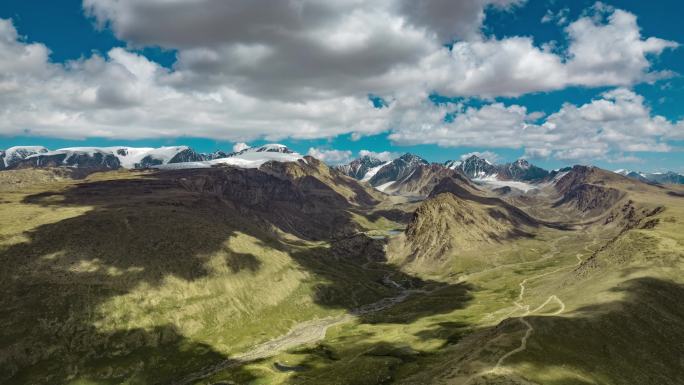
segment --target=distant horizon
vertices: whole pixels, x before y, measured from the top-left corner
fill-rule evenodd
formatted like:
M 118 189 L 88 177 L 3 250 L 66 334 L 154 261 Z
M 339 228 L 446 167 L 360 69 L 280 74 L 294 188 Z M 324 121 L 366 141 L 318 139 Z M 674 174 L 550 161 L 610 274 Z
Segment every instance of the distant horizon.
M 656 174 L 670 172 L 683 173 L 675 169 L 651 170 L 636 168 L 605 167 L 592 163 L 584 163 L 578 162 L 561 164 L 554 167 L 545 167 L 543 160 L 539 162 L 523 156 L 504 159 L 494 152 L 488 151 L 469 151 L 458 154 L 454 149 L 442 149 L 443 152 L 458 155 L 442 160 L 434 160 L 417 152 L 407 151 L 403 148 L 396 148 L 397 151 L 390 152 L 375 151 L 365 148 L 355 153 L 351 152 L 343 160 L 335 160 L 325 159 L 327 154 L 320 154 L 312 153 L 313 146 L 306 151 L 298 150 L 298 144 L 289 145 L 281 141 L 255 141 L 251 143 L 239 142 L 225 142 L 225 147 L 217 147 L 209 151 L 210 146 L 194 146 L 180 142 L 168 143 L 157 145 L 131 145 L 121 140 L 101 145 L 82 145 L 82 141 L 72 142 L 66 142 L 76 144 L 55 147 L 47 146 L 43 144 L 16 144 L 9 146 L 0 146 L 0 151 L 6 150 L 12 147 L 23 147 L 40 146 L 52 151 L 71 148 L 110 148 L 115 147 L 148 148 L 173 147 L 185 146 L 199 153 L 209 154 L 220 150 L 228 154 L 239 151 L 234 147 L 239 146 L 259 147 L 270 144 L 281 144 L 302 155 L 310 155 L 332 166 L 347 164 L 366 155 L 384 160 L 390 158 L 395 159 L 405 154 L 414 154 L 432 163 L 443 164 L 450 161 L 461 161 L 473 155 L 496 164 L 512 163 L 518 160 L 525 160 L 534 165 L 550 171 L 578 165 L 594 166 L 615 172 L 623 170 Z

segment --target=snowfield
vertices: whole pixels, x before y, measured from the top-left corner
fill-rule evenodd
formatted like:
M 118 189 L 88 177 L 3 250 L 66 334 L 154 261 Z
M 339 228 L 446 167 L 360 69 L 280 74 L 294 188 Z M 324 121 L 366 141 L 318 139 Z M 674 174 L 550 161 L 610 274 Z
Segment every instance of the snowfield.
M 228 165 L 243 168 L 258 168 L 265 163 L 270 161 L 285 162 L 296 162 L 305 158 L 299 153 L 289 151 L 284 145 L 276 144 L 269 144 L 259 147 L 246 149 L 237 153 L 232 154 L 225 158 L 221 158 L 208 161 L 192 162 L 175 163 L 158 166 L 161 169 L 181 169 L 204 168 L 209 168 L 216 165 Z
M 376 190 L 383 192 L 385 192 L 386 189 L 396 182 L 397 181 L 391 181 L 386 183 L 375 187 Z
M 25 158 L 29 159 L 34 157 L 43 156 L 60 155 L 65 154 L 67 155 L 63 161 L 64 165 L 68 163 L 69 158 L 76 155 L 82 155 L 92 157 L 98 154 L 115 156 L 119 161 L 122 168 L 132 169 L 144 159 L 147 157 L 160 161 L 163 165 L 167 163 L 180 152 L 190 149 L 188 146 L 174 146 L 170 147 L 150 148 L 118 147 L 74 147 L 58 149 L 53 151 L 38 152 Z
M 175 169 L 207 168 L 217 165 L 227 165 L 244 168 L 257 168 L 269 161 L 288 162 L 294 162 L 305 159 L 301 154 L 291 151 L 283 144 L 267 144 L 263 146 L 250 148 L 230 154 L 221 153 L 222 158 L 211 159 L 211 155 L 197 153 L 187 146 L 171 146 L 156 148 L 142 147 L 142 148 L 118 146 L 108 147 L 75 147 L 63 148 L 51 151 L 44 147 L 36 146 L 13 147 L 6 150 L 3 160 L 6 166 L 24 160 L 38 157 L 63 156 L 62 164 L 71 167 L 78 167 L 82 160 L 98 157 L 118 158 L 120 167 L 127 169 L 144 168 Z
M 510 187 L 515 189 L 520 190 L 526 193 L 531 190 L 540 188 L 538 186 L 533 184 L 517 181 L 512 181 L 500 180 L 496 179 L 496 175 L 491 177 L 479 178 L 472 179 L 473 182 L 493 188 L 506 187 Z
M 48 152 L 48 149 L 42 146 L 14 146 L 16 147 L 11 147 L 5 150 L 4 163 L 5 167 L 8 167 L 14 163 L 24 159 L 29 156 Z
M 373 168 L 369 169 L 361 180 L 362 181 L 369 181 L 372 177 L 376 175 L 378 171 L 391 162 L 386 162 L 382 164 Z

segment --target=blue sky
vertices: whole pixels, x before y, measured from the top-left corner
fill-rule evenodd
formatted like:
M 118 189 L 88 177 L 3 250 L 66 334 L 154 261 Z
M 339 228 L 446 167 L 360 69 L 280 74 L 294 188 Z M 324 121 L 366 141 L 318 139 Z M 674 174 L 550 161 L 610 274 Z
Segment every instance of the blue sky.
M 233 126 L 221 127 L 221 122 L 200 119 L 192 124 L 174 117 L 167 118 L 174 129 L 157 128 L 163 123 L 111 118 L 115 113 L 105 113 L 106 108 L 99 107 L 97 117 L 79 124 L 77 131 L 62 129 L 63 121 L 50 128 L 50 119 L 40 119 L 37 123 L 17 118 L 25 127 L 0 131 L 0 149 L 16 145 L 43 145 L 49 147 L 120 145 L 149 146 L 187 144 L 200 151 L 229 150 L 236 141 L 246 141 L 256 146 L 274 139 L 304 153 L 313 147 L 322 150 L 347 150 L 354 156 L 361 150 L 417 153 L 429 160 L 439 162 L 460 157 L 464 153 L 490 151 L 496 153 L 501 161 L 510 161 L 525 155 L 538 164 L 550 168 L 576 163 L 593 163 L 609 169 L 624 168 L 652 171 L 669 169 L 684 172 L 683 137 L 659 134 L 648 139 L 656 141 L 642 151 L 617 148 L 613 142 L 604 145 L 611 156 L 603 156 L 588 144 L 587 156 L 569 157 L 569 149 L 559 144 L 549 144 L 549 156 L 532 155 L 526 142 L 516 145 L 500 142 L 500 131 L 493 130 L 488 141 L 486 127 L 472 126 L 472 121 L 464 122 L 463 128 L 454 128 L 453 135 L 462 135 L 469 127 L 482 133 L 472 146 L 463 141 L 424 139 L 434 132 L 426 128 L 424 138 L 411 136 L 412 127 L 420 123 L 420 113 L 431 106 L 416 109 L 418 118 L 388 116 L 385 123 L 376 123 L 385 118 L 363 110 L 378 127 L 359 132 L 352 125 L 367 127 L 370 123 L 352 120 L 359 110 L 334 110 L 344 98 L 371 96 L 378 113 L 389 108 L 378 102 L 384 96 L 388 105 L 399 104 L 407 90 L 393 91 L 384 85 L 375 89 L 364 89 L 366 83 L 348 88 L 305 77 L 313 85 L 300 92 L 273 89 L 273 99 L 268 85 L 257 84 L 261 75 L 241 72 L 225 78 L 239 86 L 238 91 L 258 101 L 263 101 L 264 124 L 270 127 L 261 132 L 257 123 L 235 134 Z M 42 44 L 50 50 L 49 61 L 62 67 L 97 56 L 113 62 L 109 51 L 118 46 L 127 53 L 140 55 L 169 73 L 188 71 L 190 61 L 177 62 L 179 53 L 188 56 L 208 47 L 220 53 L 234 41 L 227 39 L 223 46 L 214 43 L 214 36 L 224 38 L 230 31 L 187 31 L 198 39 L 187 39 L 162 29 L 130 27 L 126 20 L 119 20 L 105 12 L 113 3 L 107 0 L 92 0 L 89 16 L 80 0 L 66 0 L 49 2 L 32 0 L 4 0 L 0 5 L 0 19 L 9 19 L 19 35 L 16 45 Z M 541 112 L 548 116 L 558 112 L 567 104 L 579 107 L 602 98 L 605 93 L 618 88 L 625 88 L 644 99 L 638 103 L 648 109 L 650 117 L 661 116 L 674 125 L 684 118 L 684 81 L 679 74 L 684 74 L 684 48 L 669 48 L 647 56 L 650 74 L 668 70 L 668 76 L 656 81 L 637 79 L 626 85 L 600 84 L 551 86 L 525 92 L 497 90 L 493 96 L 486 91 L 463 91 L 456 86 L 444 90 L 420 89 L 434 95 L 445 94 L 456 117 L 471 107 L 474 112 L 484 106 L 500 103 L 507 108 L 513 105 L 526 108 L 527 113 Z M 468 32 L 452 32 L 453 43 L 475 41 L 479 39 L 502 41 L 515 37 L 529 37 L 537 48 L 553 40 L 557 53 L 567 50 L 570 44 L 564 28 L 572 22 L 589 14 L 595 1 L 528 0 L 503 10 L 485 6 L 486 19 Z M 657 6 L 650 2 L 632 0 L 604 2 L 609 6 L 636 15 L 642 39 L 656 37 L 665 41 L 684 43 L 684 34 L 680 19 L 684 6 L 681 2 L 672 0 L 659 1 Z M 295 125 L 288 120 L 292 114 L 287 109 L 278 115 L 271 103 L 281 93 L 286 100 L 301 98 L 302 103 L 330 100 L 329 116 L 322 117 L 317 112 L 309 122 L 297 117 Z M 215 73 L 200 72 L 193 68 L 190 84 L 172 85 L 183 92 L 197 83 L 220 81 Z M 368 45 L 368 55 L 350 58 L 350 67 L 340 67 L 344 72 L 353 65 L 372 66 L 377 47 Z M 135 118 L 145 111 L 145 107 L 134 106 L 125 99 L 118 108 Z M 272 71 L 276 77 L 304 76 L 284 65 Z M 246 119 L 252 124 L 260 120 L 257 106 Z M 233 122 L 231 111 L 221 115 L 220 110 L 207 112 Z M 153 127 L 150 133 L 137 135 L 136 125 Z M 210 98 L 216 94 L 203 85 L 191 94 L 203 92 Z M 437 20 L 428 20 L 428 26 L 433 26 L 439 35 L 443 30 Z M 103 123 L 102 130 L 89 130 L 88 122 Z M 542 22 L 545 14 L 554 15 L 554 20 Z M 629 149 L 639 149 L 632 128 L 631 138 L 636 144 Z M 197 126 L 206 121 L 209 128 L 201 131 Z M 193 109 L 186 113 L 203 115 L 204 111 Z M 470 21 L 458 19 L 453 21 L 467 26 Z M 327 110 L 328 105 L 316 106 L 315 110 Z M 78 71 L 66 68 L 69 77 Z M 326 131 L 326 125 L 342 127 Z M 276 125 L 281 125 L 284 131 L 279 135 Z M 57 103 L 52 100 L 44 104 L 52 107 Z M 160 113 L 150 106 L 150 115 Z M 78 114 L 78 106 L 67 110 Z M 321 78 L 328 76 L 326 70 L 321 70 Z M 50 117 L 62 112 L 50 110 Z M 222 69 L 218 72 L 222 77 L 228 70 Z M 312 133 L 298 135 L 306 129 Z M 339 113 L 344 119 L 331 116 Z

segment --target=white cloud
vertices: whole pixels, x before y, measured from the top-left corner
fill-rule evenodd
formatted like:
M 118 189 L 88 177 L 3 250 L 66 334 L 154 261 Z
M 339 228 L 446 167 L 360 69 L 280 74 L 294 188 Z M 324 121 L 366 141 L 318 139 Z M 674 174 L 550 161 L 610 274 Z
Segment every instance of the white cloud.
M 233 150 L 233 152 L 239 152 L 249 148 L 251 147 L 246 143 L 242 142 L 237 142 L 239 143 L 235 143 L 232 148 Z
M 545 159 L 550 157 L 553 152 L 549 145 L 548 147 L 539 147 L 525 148 L 524 154 L 521 158 L 528 159 Z
M 669 72 L 650 72 L 649 56 L 659 56 L 664 50 L 678 47 L 677 43 L 652 37 L 643 40 L 634 14 L 615 9 L 608 17 L 605 23 L 586 15 L 568 25 L 564 30 L 570 43 L 564 52 L 553 52 L 547 44 L 538 48 L 530 37 L 512 37 L 504 39 L 484 39 L 476 41 L 464 41 L 456 43 L 451 51 L 445 49 L 434 53 L 421 62 L 420 72 L 431 78 L 436 90 L 444 94 L 486 97 L 505 96 L 518 96 L 529 92 L 558 90 L 571 86 L 625 86 L 670 76 Z M 410 77 L 411 71 L 406 71 L 401 75 Z
M 351 162 L 352 152 L 348 150 L 322 149 L 311 147 L 308 151 L 308 155 L 318 159 L 328 164 L 334 165 L 346 163 Z
M 677 43 L 652 37 L 643 40 L 641 36 L 636 16 L 628 12 L 620 10 L 614 10 L 608 17 L 608 24 L 599 23 L 593 18 L 586 16 L 570 24 L 566 29 L 571 41 L 567 54 L 569 58 L 567 67 L 571 77 L 571 82 L 578 85 L 594 86 L 603 85 L 629 85 L 641 81 L 647 81 L 669 75 L 665 73 L 654 73 L 648 72 L 650 65 L 647 55 L 660 55 L 665 49 L 678 47 Z
M 547 23 L 554 22 L 560 26 L 567 24 L 569 15 L 570 9 L 566 7 L 561 9 L 555 13 L 549 9 L 542 18 L 540 23 Z
M 180 73 L 170 71 L 143 57 L 120 48 L 111 49 L 106 56 L 97 55 L 60 65 L 47 62 L 47 48 L 39 43 L 27 44 L 20 40 L 10 20 L 0 20 L 0 100 L 0 135 L 33 135 L 68 138 L 100 137 L 129 139 L 189 136 L 234 140 L 249 140 L 263 137 L 272 141 L 287 137 L 302 138 L 314 138 L 332 136 L 350 132 L 369 134 L 383 131 L 386 111 L 372 108 L 366 97 L 337 96 L 329 98 L 300 101 L 267 100 L 246 95 L 227 85 L 219 84 L 209 90 L 196 90 L 179 87 L 174 84 Z
M 625 152 L 663 152 L 672 150 L 665 140 L 675 138 L 684 138 L 684 120 L 674 123 L 661 116 L 653 115 L 642 96 L 626 88 L 617 88 L 602 94 L 600 98 L 580 106 L 567 104 L 538 123 L 532 121 L 525 107 L 516 105 L 506 106 L 501 103 L 488 104 L 478 108 L 461 108 L 450 123 L 442 121 L 444 110 L 437 107 L 424 106 L 426 112 L 415 116 L 429 116 L 429 120 L 411 120 L 412 114 L 407 121 L 400 115 L 398 124 L 403 127 L 390 135 L 391 139 L 401 144 L 436 144 L 446 147 L 462 146 L 466 145 L 487 148 L 524 148 L 526 158 L 546 158 L 551 157 L 564 160 L 592 160 L 597 159 L 612 160 L 625 158 Z
M 385 162 L 395 160 L 393 159 L 400 158 L 401 154 L 394 152 L 384 151 L 380 152 L 376 152 L 364 149 L 359 151 L 359 157 L 369 156 Z
M 677 43 L 642 36 L 634 14 L 599 6 L 564 28 L 569 44 L 563 51 L 538 45 L 529 37 L 485 38 L 481 32 L 486 8 L 512 9 L 524 1 L 512 0 L 431 0 L 418 3 L 406 0 L 371 2 L 357 0 L 329 1 L 312 0 L 256 2 L 252 1 L 84 0 L 84 7 L 103 25 L 110 25 L 118 37 L 133 47 L 158 46 L 177 50 L 177 61 L 171 70 L 123 48 L 63 64 L 51 63 L 47 46 L 20 38 L 9 19 L 0 22 L 0 135 L 37 135 L 68 138 L 100 137 L 125 139 L 191 136 L 235 141 L 276 140 L 288 137 L 306 139 L 351 134 L 354 138 L 393 130 L 393 140 L 409 143 L 430 140 L 443 146 L 495 144 L 503 140 L 505 145 L 539 151 L 550 131 L 537 125 L 540 116 L 521 107 L 492 104 L 477 110 L 454 105 L 436 107 L 426 100 L 431 91 L 452 96 L 495 97 L 561 89 L 570 86 L 628 86 L 668 75 L 652 72 L 650 60 Z M 375 109 L 367 98 L 370 92 L 389 102 L 387 108 Z M 459 112 L 452 126 L 440 122 L 446 112 Z M 452 50 L 443 45 L 457 38 Z M 485 141 L 480 132 L 492 133 Z M 414 132 L 431 138 L 417 138 Z
M 442 120 L 448 109 L 441 107 L 437 107 L 425 102 L 419 110 L 397 115 L 395 123 L 398 128 L 389 137 L 400 144 L 418 144 L 431 143 L 446 147 L 470 146 L 481 147 L 507 147 L 516 148 L 521 147 L 525 144 L 528 115 L 526 108 L 518 105 L 506 106 L 502 103 L 489 104 L 479 108 L 469 107 L 460 109 L 454 117 L 453 122 L 447 123 Z

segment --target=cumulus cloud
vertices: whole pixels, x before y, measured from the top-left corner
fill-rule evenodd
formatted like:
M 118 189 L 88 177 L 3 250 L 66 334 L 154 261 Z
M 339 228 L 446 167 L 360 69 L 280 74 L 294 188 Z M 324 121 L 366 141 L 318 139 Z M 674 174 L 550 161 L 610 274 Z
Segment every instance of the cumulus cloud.
M 22 42 L 10 20 L 0 20 L 0 96 L 0 133 L 4 135 L 17 135 L 24 134 L 68 138 L 100 137 L 129 139 L 190 136 L 234 140 L 297 138 L 318 138 L 353 132 L 368 134 L 385 131 L 385 111 L 373 108 L 367 98 L 345 96 L 299 101 L 265 100 L 246 95 L 227 85 L 219 84 L 209 90 L 188 89 L 174 85 L 178 72 L 170 71 L 140 55 L 115 47 L 104 56 L 96 55 L 61 65 L 48 62 L 48 49 L 43 44 Z
M 311 147 L 308 151 L 308 155 L 318 159 L 328 164 L 335 165 L 351 162 L 352 152 L 348 150 L 322 149 Z
M 233 152 L 239 152 L 249 148 L 251 147 L 246 143 L 242 142 L 237 142 L 239 143 L 235 143 L 232 148 L 233 150 Z
M 487 8 L 514 10 L 523 0 L 432 0 L 419 2 L 404 0 L 373 2 L 350 0 L 249 1 L 83 0 L 84 9 L 103 27 L 108 27 L 130 47 L 158 46 L 176 50 L 178 57 L 171 70 L 127 49 L 120 48 L 63 64 L 51 63 L 47 46 L 22 40 L 10 20 L 0 20 L 0 135 L 37 135 L 68 138 L 100 137 L 125 139 L 191 136 L 236 141 L 322 138 L 351 133 L 354 138 L 388 131 L 396 142 L 413 143 L 429 140 L 444 146 L 466 145 L 479 146 L 505 141 L 504 146 L 524 147 L 539 155 L 546 151 L 545 143 L 555 143 L 553 131 L 538 123 L 539 114 L 517 105 L 490 104 L 478 109 L 452 105 L 433 106 L 426 97 L 431 93 L 488 98 L 562 89 L 569 86 L 628 86 L 670 75 L 652 71 L 650 60 L 678 43 L 642 35 L 633 13 L 597 6 L 563 28 L 568 43 L 565 49 L 552 50 L 528 37 L 488 38 L 481 33 Z M 367 95 L 377 95 L 388 102 L 386 108 L 374 108 Z M 442 124 L 445 113 L 455 113 L 454 123 Z M 546 121 L 561 124 L 561 115 Z M 664 148 L 648 142 L 647 148 Z M 583 155 L 567 150 L 567 156 Z M 622 103 L 607 97 L 607 103 Z M 553 157 L 562 154 L 553 148 Z
M 358 97 L 373 93 L 383 96 L 436 90 L 448 95 L 493 96 L 515 96 L 530 92 L 560 89 L 569 86 L 622 86 L 667 75 L 650 73 L 648 55 L 659 55 L 664 49 L 676 47 L 677 43 L 651 37 L 643 40 L 634 14 L 597 4 L 564 29 L 570 44 L 565 52 L 550 52 L 527 37 L 485 38 L 480 32 L 487 7 L 509 9 L 524 2 L 519 0 L 448 0 L 364 2 L 353 0 L 327 2 L 314 0 L 257 2 L 245 0 L 227 3 L 210 0 L 196 0 L 192 2 L 173 2 L 158 0 L 84 0 L 84 7 L 102 23 L 110 25 L 119 38 L 138 46 L 155 45 L 179 50 L 173 81 L 176 86 L 195 87 L 227 84 L 244 94 L 261 98 L 284 100 L 322 98 L 337 96 Z M 459 40 L 450 50 L 443 45 L 455 39 Z M 567 12 L 561 10 L 558 15 L 567 19 Z
M 598 98 L 580 106 L 567 103 L 540 122 L 535 122 L 524 106 L 493 103 L 478 108 L 468 107 L 456 112 L 451 122 L 446 122 L 438 117 L 444 112 L 437 107 L 424 106 L 428 111 L 422 116 L 431 116 L 431 120 L 415 120 L 401 121 L 402 128 L 389 135 L 394 141 L 404 144 L 436 144 L 446 147 L 470 145 L 487 148 L 523 148 L 527 158 L 554 158 L 564 160 L 578 160 L 583 161 L 595 159 L 613 160 L 623 158 L 625 152 L 663 152 L 671 150 L 668 139 L 684 137 L 684 121 L 672 122 L 661 116 L 653 114 L 642 96 L 627 88 L 617 88 L 604 93 Z
M 378 159 L 385 162 L 393 160 L 401 156 L 401 154 L 394 152 L 384 151 L 380 152 L 376 152 L 368 150 L 359 150 L 359 157 L 367 156 Z
M 478 0 L 464 1 L 442 0 L 425 0 L 421 1 L 407 0 L 400 0 L 399 5 L 401 13 L 414 25 L 425 28 L 434 33 L 444 42 L 449 42 L 455 39 L 464 40 L 478 39 L 479 35 L 479 30 L 485 18 L 485 7 L 495 7 L 501 9 L 508 9 L 526 2 L 526 0 Z
M 431 143 L 446 147 L 470 146 L 483 147 L 521 147 L 525 144 L 526 136 L 525 130 L 529 128 L 527 108 L 517 105 L 506 106 L 502 103 L 496 103 L 485 105 L 480 108 L 470 107 L 462 108 L 455 113 L 451 122 L 444 122 L 445 113 L 450 111 L 446 108 L 433 106 L 426 102 L 420 110 L 397 114 L 395 122 L 398 128 L 390 135 L 391 139 L 398 143 L 411 145 Z

